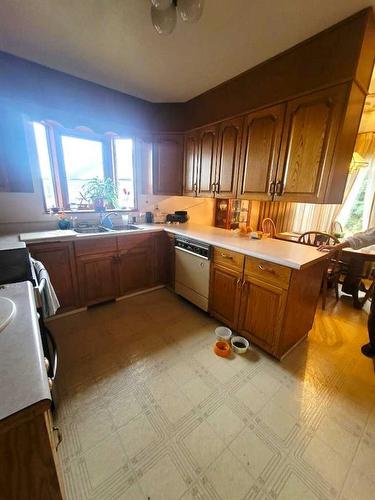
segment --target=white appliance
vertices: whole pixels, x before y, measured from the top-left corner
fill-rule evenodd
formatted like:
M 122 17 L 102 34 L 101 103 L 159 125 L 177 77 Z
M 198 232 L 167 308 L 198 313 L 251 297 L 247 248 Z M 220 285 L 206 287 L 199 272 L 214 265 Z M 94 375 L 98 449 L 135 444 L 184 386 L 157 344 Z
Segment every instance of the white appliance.
M 209 283 L 210 279 L 210 246 L 204 243 L 182 237 L 176 236 L 175 241 L 175 292 L 188 300 L 205 311 L 209 310 L 208 309 Z

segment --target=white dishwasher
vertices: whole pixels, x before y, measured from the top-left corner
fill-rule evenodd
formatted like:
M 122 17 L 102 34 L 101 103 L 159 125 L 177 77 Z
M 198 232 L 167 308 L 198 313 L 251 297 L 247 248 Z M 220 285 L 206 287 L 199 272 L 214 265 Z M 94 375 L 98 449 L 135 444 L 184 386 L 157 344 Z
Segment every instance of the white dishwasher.
M 188 239 L 184 237 L 176 236 L 175 239 L 175 292 L 188 300 L 197 306 L 206 311 L 208 310 L 209 280 L 210 282 L 210 245 L 194 240 Z

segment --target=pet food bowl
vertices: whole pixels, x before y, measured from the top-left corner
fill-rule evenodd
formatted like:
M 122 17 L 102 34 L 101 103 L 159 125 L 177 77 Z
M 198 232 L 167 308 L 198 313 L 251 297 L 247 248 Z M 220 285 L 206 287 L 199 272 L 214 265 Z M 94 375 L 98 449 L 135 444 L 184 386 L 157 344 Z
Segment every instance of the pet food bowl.
M 231 348 L 228 342 L 224 341 L 217 341 L 214 346 L 214 351 L 216 355 L 223 357 L 228 357 L 231 351 Z
M 232 332 L 229 328 L 221 326 L 222 327 L 217 327 L 215 330 L 215 334 L 218 341 L 223 340 L 221 341 L 229 342 L 230 338 L 231 338 Z
M 232 350 L 235 352 L 239 354 L 244 354 L 249 348 L 249 341 L 243 337 L 239 336 L 234 336 L 231 338 L 231 342 Z

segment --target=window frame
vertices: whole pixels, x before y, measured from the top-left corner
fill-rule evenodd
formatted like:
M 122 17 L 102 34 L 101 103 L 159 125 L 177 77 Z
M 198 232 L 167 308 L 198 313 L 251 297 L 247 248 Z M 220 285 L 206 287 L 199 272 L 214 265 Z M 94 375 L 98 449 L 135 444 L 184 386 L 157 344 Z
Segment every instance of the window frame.
M 136 139 L 133 135 L 129 134 L 123 136 L 118 134 L 98 134 L 90 130 L 74 129 L 65 128 L 59 124 L 46 121 L 41 121 L 40 123 L 45 126 L 47 138 L 47 142 L 56 201 L 59 206 L 55 208 L 62 209 L 68 213 L 95 213 L 94 209 L 70 209 L 68 186 L 66 174 L 62 142 L 62 136 L 75 137 L 88 140 L 98 141 L 102 143 L 104 176 L 116 181 L 118 176 L 116 165 L 116 160 L 114 143 L 114 139 L 131 139 L 133 142 L 133 155 L 132 153 L 133 171 L 134 207 L 129 209 L 120 208 L 106 209 L 109 212 L 122 212 L 126 213 L 138 211 L 137 167 L 136 162 Z M 44 207 L 48 214 L 44 192 L 42 188 Z

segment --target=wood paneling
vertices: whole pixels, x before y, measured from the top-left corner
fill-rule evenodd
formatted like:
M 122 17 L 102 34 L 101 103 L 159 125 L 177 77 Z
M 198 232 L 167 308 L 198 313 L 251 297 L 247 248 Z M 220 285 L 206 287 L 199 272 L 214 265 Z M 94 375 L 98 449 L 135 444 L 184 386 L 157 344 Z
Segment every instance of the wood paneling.
M 48 272 L 60 304 L 60 308 L 58 312 L 62 312 L 79 307 L 80 304 L 74 251 L 72 242 L 52 242 L 47 244 L 44 243 L 29 245 L 29 250 L 32 256 L 37 260 L 42 262 L 46 268 Z
M 183 135 L 178 135 L 165 134 L 163 135 L 155 135 L 153 138 L 153 153 L 152 157 L 153 171 L 153 193 L 157 195 L 168 195 L 170 196 L 182 194 L 183 149 Z
M 265 199 L 271 198 L 275 187 L 275 180 L 278 161 L 282 129 L 285 109 L 285 105 L 279 105 L 249 114 L 245 117 L 239 178 L 238 198 Z
M 319 92 L 315 92 L 289 102 L 287 106 L 286 118 L 282 140 L 277 177 L 276 196 L 284 200 L 306 202 L 324 202 L 325 189 L 330 170 L 334 148 L 347 96 L 348 85 L 341 85 Z
M 218 128 L 218 145 L 216 165 L 215 190 L 215 196 L 219 198 L 236 197 L 240 155 L 240 151 L 242 135 L 243 121 L 243 116 L 235 119 L 223 121 Z
M 207 127 L 200 131 L 198 145 L 198 158 L 197 173 L 198 183 L 197 196 L 206 197 L 210 197 L 214 196 L 214 191 L 213 184 L 215 181 L 215 172 L 217 148 L 217 129 L 215 125 L 211 127 Z
M 216 264 L 211 265 L 210 280 L 209 309 L 212 315 L 222 321 L 231 328 L 236 329 L 237 318 L 242 271 L 237 271 L 226 268 Z

